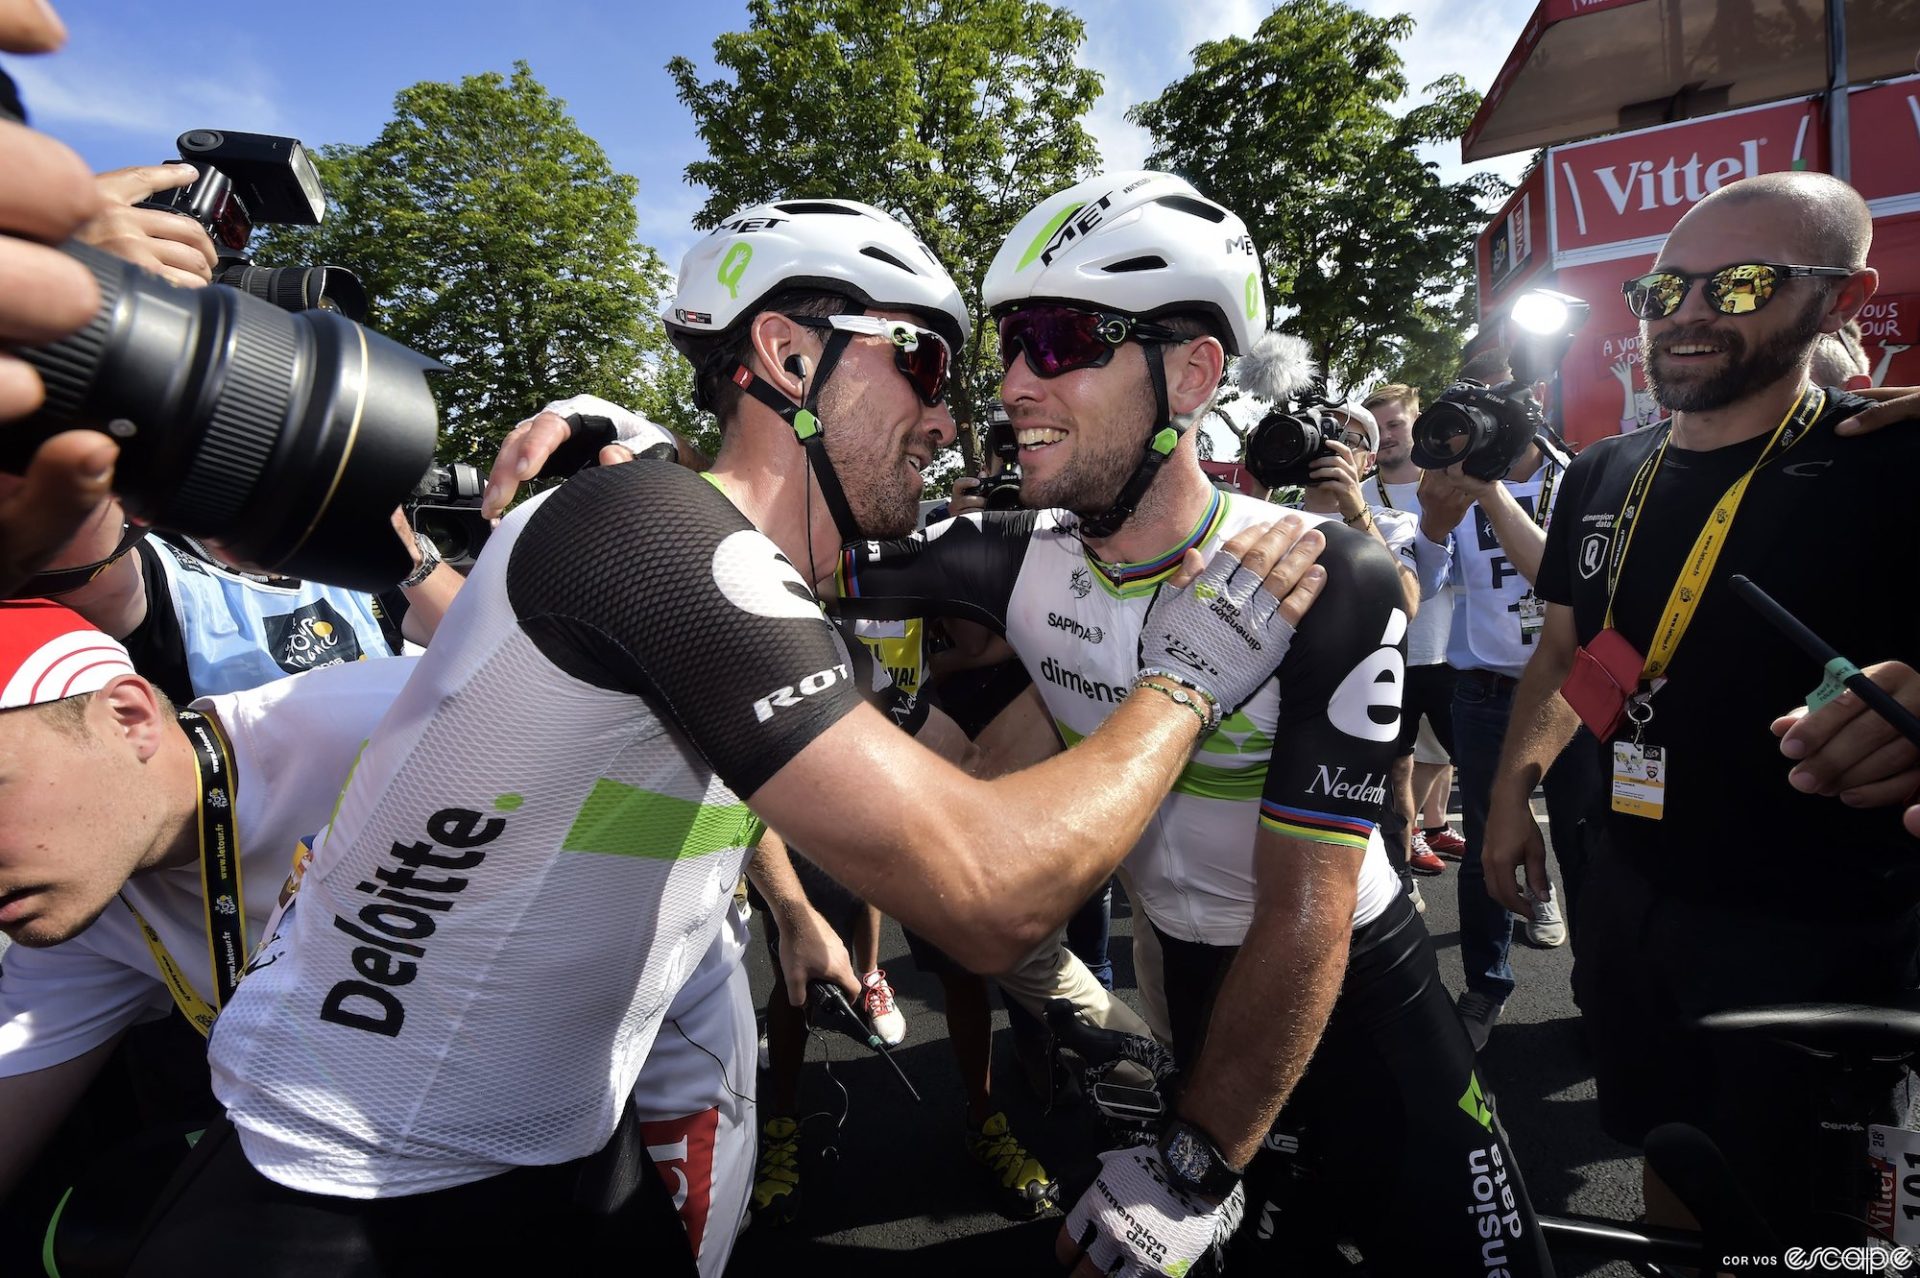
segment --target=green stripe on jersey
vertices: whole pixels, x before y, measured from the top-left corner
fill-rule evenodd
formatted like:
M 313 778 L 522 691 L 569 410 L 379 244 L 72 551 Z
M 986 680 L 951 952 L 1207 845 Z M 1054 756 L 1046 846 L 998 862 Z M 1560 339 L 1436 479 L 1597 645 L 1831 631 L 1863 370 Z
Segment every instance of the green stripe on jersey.
M 1172 792 L 1217 800 L 1258 802 L 1262 796 L 1268 769 L 1265 761 L 1243 768 L 1229 770 L 1190 760 L 1172 787 Z M 1085 737 L 1056 719 L 1056 728 L 1068 749 L 1079 743 Z
M 659 794 L 605 778 L 598 779 L 566 834 L 562 847 L 564 851 L 639 857 L 671 861 L 752 845 L 762 826 L 744 804 L 706 804 Z

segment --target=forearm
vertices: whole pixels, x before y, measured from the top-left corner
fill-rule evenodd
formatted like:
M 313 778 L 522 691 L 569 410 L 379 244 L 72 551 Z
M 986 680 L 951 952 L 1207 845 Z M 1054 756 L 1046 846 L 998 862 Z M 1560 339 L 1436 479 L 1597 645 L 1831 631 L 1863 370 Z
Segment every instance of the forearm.
M 1340 990 L 1350 942 L 1354 889 L 1350 883 L 1344 891 L 1330 890 L 1304 896 L 1293 909 L 1259 909 L 1215 999 L 1203 1049 L 1178 1108 L 1179 1115 L 1206 1132 L 1232 1165 L 1244 1167 L 1255 1153 L 1302 1074 L 1320 1038 Z
M 402 589 L 409 606 L 402 620 L 402 633 L 406 639 L 423 646 L 429 643 L 439 624 L 465 580 L 454 568 L 442 563 L 419 585 Z
M 747 876 L 783 927 L 803 912 L 812 909 L 792 864 L 789 850 L 779 834 L 769 827 L 763 834 L 746 868 Z
M 0 1203 L 5 1201 L 23 1173 L 30 1167 L 117 1046 L 121 1038 L 117 1035 L 76 1058 L 29 1073 L 0 1078 L 0 1111 L 8 1115 L 4 1136 L 0 1136 Z
M 1554 646 L 1543 646 L 1530 660 L 1515 691 L 1509 725 L 1495 777 L 1494 796 L 1508 795 L 1526 801 L 1580 726 L 1578 717 L 1559 692 L 1570 670 L 1571 658 Z

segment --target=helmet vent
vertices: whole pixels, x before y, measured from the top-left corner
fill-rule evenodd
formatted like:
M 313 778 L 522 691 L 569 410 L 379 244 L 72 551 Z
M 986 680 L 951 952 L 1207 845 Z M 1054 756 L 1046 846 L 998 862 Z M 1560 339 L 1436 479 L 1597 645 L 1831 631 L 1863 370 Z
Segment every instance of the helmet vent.
M 1210 203 L 1184 196 L 1170 195 L 1159 199 L 1155 202 L 1216 223 L 1225 222 L 1226 214 L 1224 210 Z
M 1126 259 L 1109 265 L 1103 268 L 1106 273 L 1125 273 L 1166 269 L 1169 263 L 1160 255 L 1143 255 Z
M 884 262 L 910 274 L 916 274 L 912 267 L 892 254 L 870 245 L 863 247 L 860 251 L 862 255 Z
M 830 214 L 863 216 L 860 210 L 825 201 L 792 201 L 775 204 L 781 211 L 796 215 L 817 214 Z

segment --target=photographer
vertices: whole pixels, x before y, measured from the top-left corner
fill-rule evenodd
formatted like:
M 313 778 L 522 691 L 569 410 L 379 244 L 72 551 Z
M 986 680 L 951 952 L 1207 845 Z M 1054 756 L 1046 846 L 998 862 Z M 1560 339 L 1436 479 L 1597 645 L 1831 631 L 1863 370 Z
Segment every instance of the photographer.
M 1547 451 L 1529 426 L 1529 441 L 1501 480 L 1480 480 L 1465 473 L 1466 461 L 1444 470 L 1427 469 L 1419 484 L 1421 535 L 1446 549 L 1463 598 L 1449 638 L 1448 661 L 1459 672 L 1452 709 L 1456 764 L 1467 842 L 1458 880 L 1462 962 L 1467 983 L 1456 1007 L 1477 1051 L 1483 1048 L 1516 981 L 1508 958 L 1514 919 L 1489 893 L 1480 861 L 1494 771 L 1510 714 L 1514 688 L 1540 632 L 1546 606 L 1532 593 L 1565 460 Z M 1545 778 L 1555 851 L 1561 860 L 1563 882 L 1577 895 L 1580 860 L 1578 823 L 1600 784 L 1591 751 L 1569 751 Z M 1568 932 L 1550 884 L 1541 884 L 1526 935 L 1537 946 L 1564 944 Z M 1460 376 L 1496 385 L 1511 380 L 1505 353 L 1492 350 L 1463 367 Z

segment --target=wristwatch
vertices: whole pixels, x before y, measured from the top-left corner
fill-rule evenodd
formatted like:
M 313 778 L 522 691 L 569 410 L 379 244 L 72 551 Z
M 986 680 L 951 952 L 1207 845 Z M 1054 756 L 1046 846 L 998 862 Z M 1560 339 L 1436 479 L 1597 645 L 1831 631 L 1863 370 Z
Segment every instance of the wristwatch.
M 436 547 L 430 537 L 415 531 L 415 542 L 421 556 L 421 563 L 405 578 L 397 585 L 402 589 L 409 589 L 419 586 L 432 574 L 442 561 Z
M 1216 1201 L 1226 1199 L 1241 1178 L 1242 1171 L 1231 1167 L 1206 1133 L 1176 1117 L 1163 1130 L 1159 1147 L 1163 1160 L 1179 1188 Z

